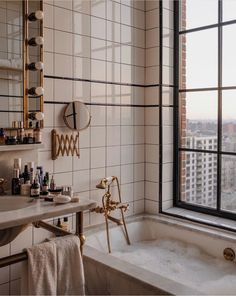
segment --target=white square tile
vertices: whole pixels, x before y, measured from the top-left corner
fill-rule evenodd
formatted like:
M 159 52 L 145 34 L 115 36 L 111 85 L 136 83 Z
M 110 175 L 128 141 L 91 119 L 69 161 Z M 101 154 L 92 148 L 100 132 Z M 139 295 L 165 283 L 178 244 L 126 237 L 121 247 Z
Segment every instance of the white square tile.
M 145 184 L 145 198 L 149 199 L 147 200 L 159 201 L 159 183 L 151 182 L 146 181 Z
M 147 87 L 149 88 L 145 88 L 145 105 L 155 105 L 159 104 L 159 87 Z
M 122 165 L 121 168 L 121 184 L 123 184 L 132 183 L 134 180 L 134 173 L 133 164 L 129 164 L 127 165 Z
M 157 0 L 147 0 L 149 1 L 145 1 L 146 7 L 146 12 L 150 10 L 156 9 L 159 8 L 159 1 Z
M 91 1 L 85 0 L 73 0 L 73 10 L 78 11 L 85 14 L 90 14 L 91 8 Z
M 40 151 L 38 154 L 39 160 L 39 164 L 43 166 L 45 172 L 53 173 L 53 160 L 51 158 L 51 151 L 44 151 L 46 152 Z
M 91 37 L 99 38 L 102 39 L 106 39 L 106 21 L 103 19 L 102 19 L 95 17 L 91 16 Z
M 138 47 L 145 48 L 145 30 L 138 29 L 136 28 L 132 28 L 133 44 L 134 46 Z
M 159 145 L 146 145 L 145 156 L 146 154 L 146 162 L 157 163 L 159 163 Z
M 55 101 L 66 102 L 70 102 L 72 101 L 73 93 L 73 83 L 71 80 L 55 79 L 54 82 L 55 83 L 54 94 Z M 61 108 L 65 109 L 65 106 L 61 105 Z
M 54 7 L 54 15 L 55 19 L 54 24 L 54 29 L 63 31 L 72 32 L 72 11 L 70 10 L 65 9 L 57 7 Z
M 158 84 L 159 82 L 159 66 L 152 66 L 150 67 L 146 67 L 146 83 L 147 85 Z
M 72 0 L 65 0 L 67 1 L 59 0 L 54 0 L 54 5 L 57 6 L 68 9 L 70 9 L 71 11 L 72 7 Z
M 105 61 L 95 60 L 91 60 L 91 78 L 92 80 L 96 80 L 105 81 L 106 79 L 106 65 Z
M 145 174 L 144 170 L 145 164 L 143 163 L 137 163 L 139 164 L 134 164 L 134 182 L 143 181 L 145 179 L 144 174 Z
M 79 34 L 90 36 L 91 29 L 90 20 L 90 16 L 85 14 L 74 12 L 73 15 L 73 27 L 74 33 Z M 88 0 L 87 2 L 89 2 Z
M 133 183 L 129 183 L 131 184 L 124 184 L 121 186 L 121 190 L 122 202 L 130 202 L 134 200 L 134 188 Z
M 165 28 L 169 28 L 173 29 L 173 11 L 171 11 L 167 9 L 163 9 L 163 27 Z
M 105 147 L 101 148 L 91 148 L 91 168 L 98 168 L 105 167 L 105 153 L 106 155 Z
M 120 156 L 121 152 L 120 151 L 121 147 L 119 146 L 110 146 L 112 147 L 107 147 L 106 150 L 106 154 L 107 160 L 106 165 L 109 166 L 115 166 L 120 165 Z
M 79 81 L 75 81 L 74 84 L 74 98 L 78 100 L 81 100 L 85 102 L 90 102 L 90 95 L 91 97 L 90 88 L 90 82 Z
M 109 21 L 106 22 L 107 28 L 107 40 L 115 42 L 118 42 L 119 43 L 121 39 L 121 30 L 120 32 L 121 25 L 118 23 L 113 22 Z
M 44 78 L 44 101 L 53 101 L 54 99 L 54 83 L 53 79 L 48 78 Z
M 91 78 L 90 68 L 91 66 L 91 60 L 88 58 L 78 57 L 74 57 L 73 64 L 74 62 L 74 75 L 76 78 L 89 79 Z
M 98 39 L 92 38 L 91 38 L 91 58 L 94 59 L 106 60 L 106 42 L 107 41 Z
M 137 200 L 139 201 L 135 201 L 134 204 L 134 214 L 140 214 L 144 212 L 145 203 L 144 200 Z
M 120 145 L 121 139 L 121 135 L 120 137 L 121 130 L 120 126 L 107 126 L 107 146 L 115 146 Z
M 126 107 L 121 107 L 121 125 L 133 125 L 134 119 L 134 111 L 133 107 L 125 106 Z M 130 102 L 122 102 L 124 104 L 130 104 Z M 123 101 L 124 98 L 122 96 L 122 101 Z
M 163 129 L 163 142 L 164 146 L 166 144 L 172 144 L 173 142 L 173 127 L 169 126 L 164 126 Z
M 48 28 L 44 28 L 44 50 L 47 52 L 53 52 L 54 50 L 54 45 L 53 38 L 54 32 L 53 30 Z
M 145 195 L 145 190 L 144 181 L 140 181 L 142 182 L 135 182 L 134 185 L 134 198 L 135 202 L 137 200 L 143 200 Z
M 45 114 L 44 121 L 44 126 L 47 127 L 53 127 L 54 121 L 54 105 L 52 104 L 44 104 L 44 116 Z
M 132 32 L 132 28 L 130 26 L 122 25 L 121 26 L 121 43 L 123 44 L 132 45 L 134 40 L 134 38 Z
M 73 181 L 72 176 L 72 172 L 65 172 L 67 173 L 62 173 L 54 174 L 54 178 L 57 186 L 61 186 L 66 185 L 70 186 L 70 185 L 72 186 L 73 185 L 72 182 Z
M 108 62 L 107 60 L 106 64 L 107 78 L 106 80 L 109 82 L 113 82 L 120 83 L 121 77 L 120 70 L 121 72 L 121 67 L 119 63 Z
M 134 58 L 134 64 L 138 66 L 144 67 L 145 65 L 145 49 L 140 48 L 136 47 L 134 47 L 134 55 L 133 60 Z
M 124 145 L 129 145 L 134 143 L 134 127 L 132 126 L 121 126 L 121 144 Z
M 173 164 L 171 163 L 166 163 L 164 164 L 163 165 L 163 182 L 168 182 L 173 180 Z
M 59 156 L 54 162 L 54 173 L 58 173 L 71 172 L 72 170 L 72 156 Z
M 115 42 L 107 41 L 106 44 L 107 54 L 107 58 L 106 56 L 107 61 L 119 63 L 121 62 L 121 46 L 120 44 Z
M 87 129 L 80 132 L 80 148 L 86 148 L 90 147 L 90 128 L 87 128 Z
M 155 182 L 159 182 L 159 166 L 158 164 L 146 163 L 146 178 L 144 178 L 148 181 Z
M 145 160 L 145 145 L 140 145 L 141 144 L 137 145 L 134 145 L 134 163 L 138 163 L 146 161 Z
M 116 2 L 109 0 L 107 0 L 107 14 L 106 16 L 108 20 L 116 22 L 118 22 L 119 24 L 120 20 L 120 4 Z
M 63 119 L 65 105 L 63 104 L 55 104 L 54 107 L 54 119 L 53 117 L 54 123 L 54 127 L 66 128 L 66 126 Z
M 56 76 L 65 77 L 72 77 L 72 56 L 63 55 L 59 54 L 55 54 L 55 74 Z
M 121 5 L 121 23 L 129 26 L 133 25 L 133 9 L 130 7 L 123 5 Z
M 134 126 L 134 144 L 143 144 L 145 142 L 144 127 L 145 126 Z
M 145 12 L 140 10 L 134 9 L 133 12 L 133 23 L 136 28 L 143 29 L 144 31 L 145 27 Z
M 106 18 L 106 1 L 104 0 L 94 0 L 92 1 L 91 2 L 91 15 L 102 18 Z
M 164 201 L 168 200 L 173 199 L 173 183 L 171 182 L 163 182 L 163 190 L 162 188 L 163 194 L 163 201 Z
M 90 84 L 91 90 L 91 102 L 96 103 L 106 103 L 106 85 L 102 83 L 92 83 Z
M 145 124 L 148 125 L 159 125 L 159 107 L 152 107 L 148 108 L 145 108 Z
M 147 30 L 159 27 L 159 9 L 154 9 L 150 11 L 147 11 L 146 14 L 146 30 Z
M 51 53 L 45 52 L 44 55 L 44 75 L 54 75 L 54 60 L 53 56 L 54 57 L 53 53 Z
M 115 125 L 120 125 L 121 116 L 120 115 L 121 111 L 120 113 L 120 107 L 116 106 L 108 106 L 107 109 L 107 124 L 108 126 Z M 111 99 L 112 101 L 112 98 Z
M 87 191 L 89 190 L 90 178 L 89 170 L 82 170 L 84 171 L 79 171 L 73 172 L 73 186 L 74 192 L 82 192 Z
M 91 54 L 91 38 L 87 36 L 78 35 L 74 34 L 73 37 L 73 42 L 74 46 L 73 53 L 75 56 L 85 57 L 90 58 Z
M 159 203 L 154 201 L 149 200 L 145 200 L 145 213 L 152 214 L 158 214 L 159 212 Z
M 105 146 L 106 132 L 104 125 L 99 127 L 91 127 L 91 147 L 101 147 Z
M 88 170 L 90 165 L 90 148 L 81 148 L 80 151 L 80 158 L 79 158 L 76 156 L 73 157 L 73 169 L 74 171 L 81 170 Z
M 134 146 L 132 145 L 127 145 L 125 146 L 121 146 L 121 164 L 130 164 L 134 162 Z
M 44 6 L 44 27 L 51 28 L 53 28 L 54 14 L 54 10 L 53 12 L 54 7 L 51 5 L 49 5 L 45 3 Z
M 73 35 L 70 33 L 63 32 L 59 31 L 55 31 L 55 42 L 54 51 L 57 53 L 63 54 L 72 55 L 72 41 Z
M 153 29 L 147 30 L 146 33 L 146 48 L 157 47 L 159 46 L 159 28 L 155 28 Z M 165 39 L 166 41 L 166 35 L 167 34 L 163 33 L 163 43 L 164 41 Z M 164 30 L 163 31 L 164 33 Z
M 146 67 L 154 66 L 159 65 L 159 47 L 154 47 L 146 49 Z
M 91 106 L 91 117 L 92 115 L 91 122 L 91 126 L 105 125 L 106 114 L 106 110 L 105 107 L 101 106 Z

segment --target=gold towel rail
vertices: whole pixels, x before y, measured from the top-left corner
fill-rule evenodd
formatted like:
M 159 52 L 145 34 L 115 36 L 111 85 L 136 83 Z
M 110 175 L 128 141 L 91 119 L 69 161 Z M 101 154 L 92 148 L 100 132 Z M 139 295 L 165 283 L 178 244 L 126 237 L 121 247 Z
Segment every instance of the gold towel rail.
M 24 261 L 28 259 L 27 253 L 28 252 L 24 251 L 23 252 L 8 256 L 1 258 L 0 259 L 0 268 L 4 267 Z M 38 222 L 33 222 L 33 226 L 37 228 L 43 228 L 59 236 L 67 235 L 71 235 L 73 233 L 64 230 L 56 226 L 55 226 L 43 221 L 36 221 Z M 85 242 L 85 238 L 83 234 L 83 212 L 79 212 L 77 213 L 76 214 L 76 235 L 78 235 L 80 240 L 80 244 L 81 254 L 82 254 L 84 242 Z

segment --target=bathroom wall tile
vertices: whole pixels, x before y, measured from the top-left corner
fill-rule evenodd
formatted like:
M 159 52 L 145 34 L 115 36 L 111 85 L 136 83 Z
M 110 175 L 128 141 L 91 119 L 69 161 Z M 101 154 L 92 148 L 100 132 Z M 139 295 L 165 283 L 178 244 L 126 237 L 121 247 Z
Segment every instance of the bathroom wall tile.
M 102 18 L 106 18 L 106 1 L 104 0 L 95 0 L 91 2 L 91 15 Z
M 69 185 L 74 186 L 74 184 L 72 184 L 72 172 L 67 172 L 63 173 L 59 173 L 55 174 L 54 175 L 56 181 L 56 185 L 58 186 Z
M 148 145 L 147 143 L 145 153 L 145 158 L 146 162 L 157 163 L 159 163 L 159 145 Z
M 54 73 L 54 61 L 53 54 L 48 52 L 45 52 L 44 57 L 44 75 L 53 75 Z
M 106 103 L 106 85 L 101 83 L 92 83 L 90 84 L 91 92 L 91 102 L 94 103 Z
M 129 183 L 131 184 L 123 184 L 121 187 L 121 191 L 122 201 L 124 202 L 128 202 L 126 203 L 133 201 L 134 199 L 134 187 L 133 183 Z
M 121 25 L 119 23 L 115 23 L 108 20 L 106 22 L 107 29 L 107 33 L 106 36 L 107 40 L 115 42 L 120 42 L 121 40 Z
M 159 46 L 159 28 L 155 28 L 153 29 L 147 30 L 146 33 L 146 48 L 150 48 Z M 163 43 L 165 39 L 165 42 L 167 42 L 168 38 L 166 35 L 167 34 L 164 34 L 164 38 Z M 164 43 L 167 44 L 169 43 Z
M 116 166 L 120 164 L 120 159 L 121 155 L 120 157 L 121 151 L 120 153 L 121 147 L 119 146 L 110 146 L 112 147 L 107 147 L 106 150 L 106 166 Z
M 145 1 L 146 7 L 146 11 L 147 11 L 159 8 L 159 1 L 155 0 L 147 0 L 149 1 Z
M 124 145 L 129 145 L 134 143 L 134 130 L 133 126 L 121 126 L 121 144 Z
M 39 155 L 39 163 L 42 164 L 43 164 L 44 171 L 46 171 L 50 173 L 53 173 L 53 160 L 51 158 L 51 151 L 44 151 L 46 152 L 40 151 L 38 157 Z
M 153 182 L 145 181 L 145 197 L 146 199 L 154 201 L 158 201 L 159 199 L 159 183 Z
M 145 169 L 144 171 L 145 164 L 143 163 L 136 163 L 138 164 L 134 164 L 134 182 L 136 182 L 143 181 L 144 179 Z
M 157 107 L 153 108 L 146 108 L 145 111 L 145 124 L 148 125 L 159 125 L 159 108 Z
M 119 63 L 115 63 L 107 61 L 106 64 L 106 69 L 107 73 L 106 74 L 107 78 L 106 80 L 110 82 L 113 82 L 120 83 L 121 79 L 121 67 Z
M 173 164 L 171 163 L 167 163 L 163 164 L 163 182 L 167 182 L 172 180 L 173 178 Z
M 72 45 L 73 35 L 70 33 L 63 32 L 59 31 L 55 31 L 55 40 L 54 51 L 57 53 L 63 54 L 72 55 Z
M 91 118 L 92 116 L 91 122 L 91 126 L 105 125 L 106 115 L 106 111 L 105 107 L 101 106 L 92 106 L 91 109 Z
M 55 79 L 55 90 L 54 95 L 55 101 L 66 102 L 70 102 L 72 101 L 73 93 L 73 82 L 69 80 L 57 79 Z M 60 106 L 61 108 L 63 107 L 64 109 L 64 106 Z
M 146 84 L 150 85 L 154 84 L 158 84 L 159 82 L 159 67 L 157 66 L 152 66 L 150 67 L 146 67 Z
M 146 49 L 146 67 L 152 66 L 159 65 L 159 47 L 154 47 Z
M 2 295 L 1 292 L 2 294 L 1 290 L 2 292 L 3 286 L 1 286 L 5 283 L 9 282 L 10 278 L 10 267 L 8 266 L 1 268 L 0 277 L 0 295 Z
M 143 144 L 144 142 L 144 126 L 134 126 L 134 144 Z
M 59 156 L 55 162 L 54 163 L 54 173 L 58 173 L 71 172 L 72 170 L 72 156 Z
M 148 105 L 158 105 L 159 103 L 159 87 L 147 87 L 149 88 L 145 88 L 145 104 Z
M 134 185 L 134 200 L 136 201 L 143 200 L 145 196 L 145 185 L 144 181 L 138 181 L 140 182 L 135 182 Z
M 49 5 L 45 3 L 44 8 L 44 27 L 51 28 L 53 28 L 54 16 L 54 9 L 52 5 Z
M 121 184 L 124 184 L 133 182 L 134 178 L 134 174 L 133 165 L 131 164 L 127 164 L 129 165 L 121 165 Z
M 147 11 L 146 14 L 146 30 L 152 29 L 158 27 L 159 27 L 159 9 L 152 9 L 154 10 Z
M 58 54 L 55 54 L 55 74 L 56 76 L 65 77 L 72 77 L 72 57 L 70 56 Z M 65 66 L 66 64 L 66 68 Z
M 53 30 L 48 28 L 44 28 L 44 37 L 45 41 L 44 46 L 44 50 L 47 52 L 52 52 L 54 51 L 54 47 L 53 38 L 54 32 Z
M 74 171 L 81 170 L 88 170 L 90 165 L 90 148 L 81 148 L 80 151 L 80 157 L 74 156 L 73 159 L 73 169 Z
M 133 211 L 134 209 L 134 214 L 140 214 L 144 212 L 145 204 L 145 202 L 142 198 L 141 200 L 135 201 L 134 203 L 134 207 Z
M 105 174 L 105 168 L 100 168 L 96 169 L 92 169 L 91 171 L 90 188 L 92 190 L 96 189 L 96 185 L 100 182 L 100 180 L 104 178 Z M 101 193 L 103 191 L 97 190 Z M 101 196 L 101 195 L 102 194 L 98 195 Z
M 85 14 L 77 13 L 73 13 L 73 29 L 74 33 L 79 34 L 85 35 L 89 36 L 91 31 L 91 29 L 90 16 Z
M 87 191 L 89 190 L 90 182 L 90 175 L 89 170 L 82 170 L 84 171 L 79 171 L 73 172 L 73 184 L 74 192 L 82 192 Z
M 151 214 L 158 214 L 159 210 L 159 204 L 160 203 L 149 200 L 146 199 L 145 202 L 145 212 Z
M 95 60 L 91 60 L 91 78 L 92 80 L 96 80 L 105 81 L 106 79 L 106 65 L 103 61 Z
M 145 30 L 145 12 L 140 10 L 134 9 L 133 12 L 133 23 L 134 27 Z
M 91 168 L 96 168 L 105 167 L 105 149 L 104 147 L 102 148 L 91 148 Z
M 91 2 L 86 0 L 73 0 L 73 10 L 76 11 L 86 14 L 90 14 L 91 4 Z
M 121 135 L 120 137 L 121 130 L 120 126 L 108 126 L 107 129 L 107 145 L 110 146 L 120 145 L 121 139 Z
M 65 9 L 57 7 L 54 7 L 54 17 L 55 15 L 54 26 L 55 30 L 59 30 L 63 31 L 72 32 L 72 11 L 70 10 Z
M 89 58 L 91 55 L 91 38 L 87 36 L 77 35 L 74 34 L 73 37 L 73 54 L 76 56 L 85 57 Z
M 54 119 L 54 108 L 53 104 L 47 104 L 44 108 L 44 116 L 45 114 L 44 125 L 46 127 L 53 127 Z
M 109 176 L 117 176 L 120 182 L 121 169 L 120 165 L 118 166 L 110 166 L 112 167 L 107 166 L 106 169 L 106 175 Z
M 121 108 L 117 106 L 108 106 L 107 109 L 107 125 L 109 126 L 116 125 L 120 125 L 121 116 L 121 112 L 120 110 Z M 111 99 L 112 101 L 112 98 Z
M 120 9 L 121 11 L 120 3 L 115 2 L 110 0 L 107 0 L 107 11 L 106 18 L 111 21 L 114 21 L 119 23 L 120 21 L 120 13 L 121 15 Z
M 106 21 L 103 19 L 102 19 L 95 17 L 91 16 L 91 36 L 95 38 L 106 39 Z
M 89 79 L 91 78 L 91 73 L 90 69 L 91 65 L 91 60 L 88 58 L 76 57 L 73 59 L 74 67 L 74 75 L 76 78 Z
M 31 247 L 32 245 L 32 226 L 29 226 L 15 238 L 16 239 L 11 242 L 11 255 L 21 252 L 22 252 L 23 249 L 27 247 Z
M 91 38 L 91 58 L 94 59 L 106 60 L 106 42 L 107 41 L 98 39 L 92 38 Z
M 122 62 L 121 61 L 121 45 L 119 43 L 108 41 L 106 41 L 106 49 L 107 55 L 106 57 L 107 61 L 112 61 L 118 63 Z
M 126 107 L 121 107 L 121 125 L 133 125 L 134 119 L 134 111 L 133 107 L 125 106 Z M 125 104 L 129 104 L 129 102 L 123 102 Z M 123 101 L 123 97 L 122 96 L 122 101 Z
M 99 127 L 97 126 L 95 127 L 91 127 L 91 147 L 100 147 L 105 146 L 106 136 L 106 130 L 104 126 Z
M 146 163 L 145 179 L 148 181 L 154 182 L 158 182 L 159 180 L 159 168 L 158 164 Z

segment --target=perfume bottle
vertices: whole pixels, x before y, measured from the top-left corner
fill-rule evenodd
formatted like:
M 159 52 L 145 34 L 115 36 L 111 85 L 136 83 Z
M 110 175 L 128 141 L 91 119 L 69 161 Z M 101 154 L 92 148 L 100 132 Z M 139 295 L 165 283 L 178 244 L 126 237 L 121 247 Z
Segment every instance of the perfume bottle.
M 14 169 L 13 171 L 12 186 L 12 195 L 20 195 L 21 189 L 21 182 L 19 176 L 19 169 Z

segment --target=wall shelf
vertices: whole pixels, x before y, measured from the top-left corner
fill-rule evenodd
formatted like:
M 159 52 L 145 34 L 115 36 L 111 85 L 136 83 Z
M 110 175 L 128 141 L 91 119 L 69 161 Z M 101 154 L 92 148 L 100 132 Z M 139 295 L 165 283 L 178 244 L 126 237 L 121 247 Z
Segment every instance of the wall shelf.
M 0 145 L 0 152 L 18 151 L 29 150 L 34 150 L 42 148 L 44 148 L 44 144 L 19 144 L 17 145 Z

